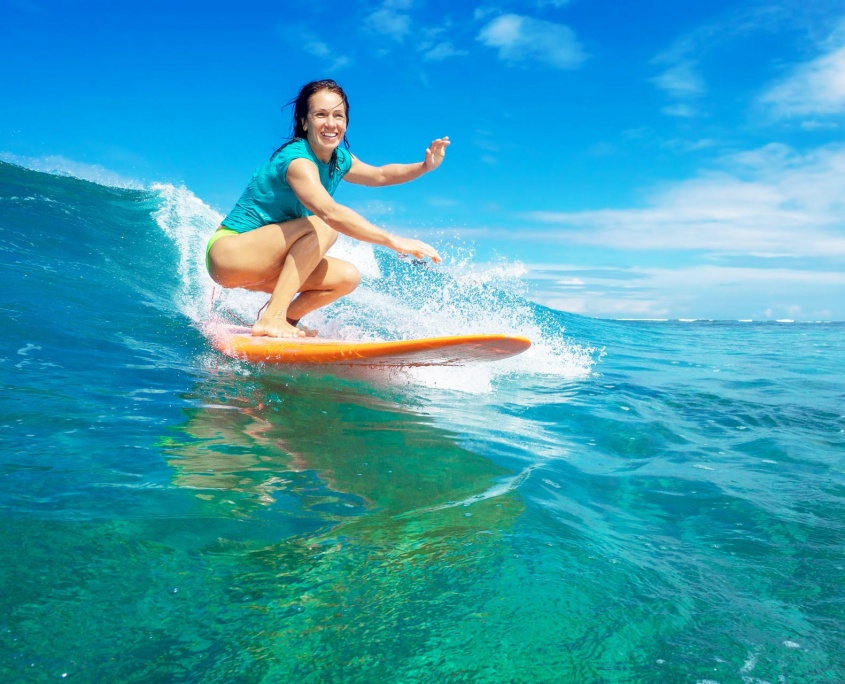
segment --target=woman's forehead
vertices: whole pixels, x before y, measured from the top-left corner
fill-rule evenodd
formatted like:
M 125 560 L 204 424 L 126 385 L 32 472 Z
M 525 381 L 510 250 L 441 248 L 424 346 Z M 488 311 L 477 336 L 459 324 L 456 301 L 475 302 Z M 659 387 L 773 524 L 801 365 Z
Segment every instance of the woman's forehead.
M 326 90 L 320 90 L 312 95 L 309 100 L 310 108 L 313 109 L 325 109 L 332 110 L 344 105 L 343 99 L 339 94 Z

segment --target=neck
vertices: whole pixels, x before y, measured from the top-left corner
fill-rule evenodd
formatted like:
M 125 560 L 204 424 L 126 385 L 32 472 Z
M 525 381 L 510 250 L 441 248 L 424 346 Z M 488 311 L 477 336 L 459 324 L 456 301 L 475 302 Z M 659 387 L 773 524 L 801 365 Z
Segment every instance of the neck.
M 324 164 L 328 164 L 331 160 L 334 150 L 328 151 L 322 150 L 315 150 L 314 146 L 312 145 L 310 140 L 306 136 L 305 140 L 313 154 Z

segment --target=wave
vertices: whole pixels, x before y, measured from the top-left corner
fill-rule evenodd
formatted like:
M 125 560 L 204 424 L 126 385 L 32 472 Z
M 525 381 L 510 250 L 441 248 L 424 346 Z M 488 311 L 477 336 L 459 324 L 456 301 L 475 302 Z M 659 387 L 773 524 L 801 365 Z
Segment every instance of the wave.
M 323 336 L 343 339 L 378 340 L 480 333 L 502 333 L 526 336 L 534 342 L 531 349 L 520 356 L 494 364 L 448 369 L 416 369 L 405 374 L 414 383 L 473 392 L 489 391 L 496 379 L 536 374 L 573 379 L 591 374 L 598 352 L 587 344 L 580 344 L 565 333 L 567 324 L 579 318 L 550 310 L 531 302 L 526 296 L 525 269 L 519 262 L 506 260 L 485 264 L 476 262 L 471 247 L 463 244 L 438 245 L 448 258 L 444 264 L 429 268 L 367 244 L 341 236 L 330 253 L 354 263 L 362 273 L 362 284 L 354 293 L 308 317 L 307 323 L 320 329 Z M 252 323 L 268 296 L 243 290 L 224 290 L 212 283 L 204 267 L 206 241 L 223 218 L 187 188 L 157 182 L 146 188 L 118 188 L 75 178 L 65 169 L 62 175 L 47 174 L 1 163 L 5 184 L 29 188 L 28 193 L 40 201 L 13 201 L 25 192 L 9 192 L 6 208 L 20 212 L 29 232 L 44 234 L 39 249 L 45 249 L 55 225 L 55 214 L 62 214 L 66 232 L 75 236 L 73 241 L 97 246 L 82 258 L 84 266 L 107 273 L 110 299 L 151 302 L 167 316 L 182 315 L 197 329 L 205 334 L 225 319 Z M 113 308 L 115 329 L 130 327 Z M 207 363 L 219 363 L 223 360 L 212 354 Z

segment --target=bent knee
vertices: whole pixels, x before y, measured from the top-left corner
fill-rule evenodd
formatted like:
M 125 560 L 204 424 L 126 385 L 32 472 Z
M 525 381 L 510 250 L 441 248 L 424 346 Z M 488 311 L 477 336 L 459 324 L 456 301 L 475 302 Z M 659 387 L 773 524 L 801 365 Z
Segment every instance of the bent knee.
M 338 237 L 338 232 L 318 217 L 311 215 L 312 216 L 305 217 L 318 239 L 324 254 L 336 241 Z
M 338 278 L 340 282 L 340 287 L 347 293 L 351 292 L 356 289 L 360 282 L 361 278 L 360 272 L 356 266 L 348 262 L 343 262 L 339 269 Z

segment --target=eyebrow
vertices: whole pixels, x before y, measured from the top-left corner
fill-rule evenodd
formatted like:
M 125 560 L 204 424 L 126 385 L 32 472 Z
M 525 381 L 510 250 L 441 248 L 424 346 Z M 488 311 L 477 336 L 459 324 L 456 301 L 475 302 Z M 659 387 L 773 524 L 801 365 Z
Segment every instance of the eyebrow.
M 339 103 L 330 108 L 322 107 L 324 108 L 317 108 L 310 110 L 313 111 L 327 111 L 331 110 L 332 111 L 341 107 L 345 108 L 345 104 L 342 100 Z

